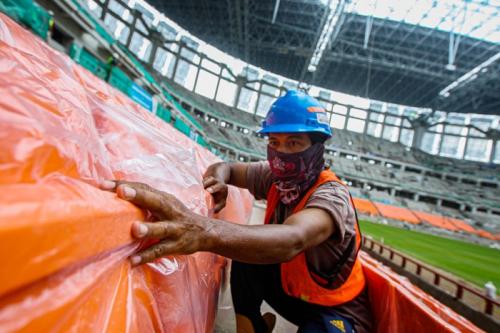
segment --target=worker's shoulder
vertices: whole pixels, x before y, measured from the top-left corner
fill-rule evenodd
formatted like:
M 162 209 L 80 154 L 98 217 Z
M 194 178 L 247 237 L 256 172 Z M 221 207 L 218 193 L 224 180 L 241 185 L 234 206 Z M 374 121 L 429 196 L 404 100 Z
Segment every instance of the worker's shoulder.
M 348 195 L 349 191 L 347 186 L 344 184 L 338 181 L 333 180 L 329 180 L 319 185 L 315 191 L 315 192 L 320 191 L 327 191 L 340 192 Z
M 340 198 L 348 202 L 349 195 L 349 191 L 347 186 L 336 181 L 328 181 L 318 186 L 311 195 L 311 199 L 324 198 L 330 198 L 334 197 L 336 198 Z

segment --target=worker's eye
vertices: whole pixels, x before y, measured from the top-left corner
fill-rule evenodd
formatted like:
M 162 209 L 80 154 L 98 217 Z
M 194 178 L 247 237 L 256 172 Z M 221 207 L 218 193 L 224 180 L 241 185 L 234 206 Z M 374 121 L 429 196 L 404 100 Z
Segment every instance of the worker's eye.
M 273 148 L 274 148 L 278 146 L 278 142 L 276 141 L 269 141 L 268 145 Z

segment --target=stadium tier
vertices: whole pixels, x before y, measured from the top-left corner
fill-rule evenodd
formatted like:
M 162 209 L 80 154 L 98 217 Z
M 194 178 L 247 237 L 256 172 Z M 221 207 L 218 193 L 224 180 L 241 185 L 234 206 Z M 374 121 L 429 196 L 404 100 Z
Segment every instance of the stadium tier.
M 82 11 L 70 14 L 90 21 L 96 30 L 87 31 L 83 28 L 70 30 L 57 22 L 52 26 L 54 33 L 42 36 L 55 48 L 67 51 L 75 61 L 126 94 L 135 101 L 189 137 L 227 160 L 244 161 L 256 161 L 266 159 L 266 140 L 256 132 L 266 111 L 274 97 L 286 91 L 286 82 L 279 88 L 267 73 L 262 80 L 258 92 L 255 83 L 247 83 L 227 67 L 222 66 L 220 79 L 214 83 L 219 87 L 230 86 L 232 78 L 241 84 L 236 94 L 228 88 L 221 94 L 216 91 L 212 96 L 196 86 L 217 62 L 201 52 L 186 37 L 167 43 L 165 65 L 160 69 L 155 65 L 153 53 L 148 54 L 152 64 L 144 60 L 146 55 L 137 48 L 147 34 L 136 22 L 138 36 L 130 34 L 123 46 L 117 43 L 113 34 L 120 19 L 111 13 L 122 14 L 124 9 L 117 3 L 111 4 L 103 28 L 93 15 L 103 16 L 101 5 L 91 6 L 87 2 L 65 1 L 66 6 L 82 6 Z M 330 112 L 333 138 L 327 141 L 325 159 L 335 172 L 352 187 L 354 196 L 380 204 L 396 207 L 393 214 L 383 214 L 384 209 L 378 211 L 379 215 L 404 221 L 421 222 L 434 226 L 439 225 L 417 214 L 408 214 L 408 210 L 461 219 L 472 226 L 497 234 L 500 230 L 500 185 L 498 164 L 459 160 L 428 153 L 413 145 L 419 130 L 410 123 L 415 121 L 414 113 L 426 115 L 423 111 L 373 101 L 354 108 L 358 100 L 343 102 L 333 101 L 332 94 L 321 90 L 316 92 L 320 100 Z M 485 135 L 470 127 L 471 142 Z M 141 18 L 148 23 L 148 8 L 143 8 L 136 14 Z M 362 132 L 354 125 L 365 122 L 362 117 L 369 121 Z M 57 5 L 41 2 L 51 10 L 58 11 Z M 171 27 L 165 33 L 171 37 L 178 33 Z M 247 65 L 245 74 L 249 75 L 256 72 Z M 11 7 L 6 6 L 11 12 L 20 5 L 12 2 Z M 197 60 L 203 65 L 197 68 L 191 63 Z M 424 132 L 421 140 L 424 144 L 429 133 Z M 411 131 L 413 141 L 403 138 Z M 337 123 L 342 121 L 347 124 L 341 130 Z M 97 46 L 101 40 L 106 41 L 105 46 Z M 491 147 L 492 160 L 497 152 Z M 400 140 L 393 140 L 397 131 Z M 498 147 L 497 140 L 491 146 Z M 223 97 L 232 93 L 232 98 Z M 379 120 L 385 117 L 385 123 Z
M 466 162 L 463 166 L 459 163 L 452 163 L 449 159 L 430 155 L 417 150 L 409 149 L 401 144 L 352 132 L 337 129 L 327 144 L 327 151 L 325 158 L 335 172 L 351 185 L 352 195 L 358 198 L 368 198 L 374 202 L 376 207 L 383 207 L 376 211 L 370 208 L 366 211 L 371 215 L 414 223 L 423 223 L 450 231 L 462 231 L 467 232 L 476 228 L 485 228 L 491 233 L 500 234 L 500 212 L 499 189 L 490 186 L 498 186 L 497 166 Z M 228 160 L 249 161 L 265 159 L 266 140 L 256 133 L 262 119 L 196 94 L 170 81 L 170 93 L 190 112 L 195 115 L 206 130 L 210 142 L 227 156 Z M 478 205 L 480 209 L 488 211 L 488 219 L 479 219 L 477 214 L 466 214 L 474 209 L 466 205 L 472 203 Z M 444 221 L 448 218 L 459 218 L 461 227 L 457 228 Z M 471 173 L 473 165 L 477 172 Z M 457 174 L 464 175 L 458 179 Z M 450 194 L 450 186 L 454 190 Z

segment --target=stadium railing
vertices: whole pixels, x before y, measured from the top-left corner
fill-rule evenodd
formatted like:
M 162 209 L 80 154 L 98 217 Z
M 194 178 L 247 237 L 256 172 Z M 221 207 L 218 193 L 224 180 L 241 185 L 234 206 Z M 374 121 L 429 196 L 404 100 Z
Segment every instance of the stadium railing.
M 385 252 L 389 255 L 389 259 L 394 263 L 397 256 L 401 259 L 400 266 L 401 267 L 408 270 L 407 265 L 409 262 L 415 266 L 415 274 L 421 278 L 424 270 L 433 275 L 432 283 L 436 286 L 440 285 L 441 281 L 446 281 L 455 287 L 455 291 L 454 296 L 456 300 L 464 301 L 464 290 L 483 301 L 484 307 L 482 308 L 482 312 L 488 315 L 492 316 L 495 308 L 500 308 L 500 303 L 496 300 L 489 297 L 483 293 L 461 282 L 442 274 L 430 266 L 422 264 L 418 261 L 413 259 L 408 256 L 372 239 L 364 237 L 363 240 L 363 248 L 381 255 Z

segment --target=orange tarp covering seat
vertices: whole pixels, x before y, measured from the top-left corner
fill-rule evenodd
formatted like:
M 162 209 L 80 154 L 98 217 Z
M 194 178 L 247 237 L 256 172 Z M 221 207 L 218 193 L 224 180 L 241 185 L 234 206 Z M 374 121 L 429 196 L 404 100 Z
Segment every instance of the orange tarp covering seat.
M 211 214 L 211 198 L 202 188 L 202 174 L 209 164 L 218 161 L 216 157 L 72 61 L 67 56 L 52 49 L 4 15 L 0 14 L 0 205 L 0 332 L 209 332 L 213 331 L 219 285 L 226 260 L 211 253 L 166 257 L 152 263 L 132 269 L 127 258 L 140 246 L 130 237 L 130 226 L 134 221 L 144 219 L 143 212 L 111 193 L 102 191 L 92 184 L 105 179 L 121 178 L 148 183 L 177 197 L 198 214 Z M 252 199 L 248 192 L 231 188 L 227 206 L 218 217 L 238 223 L 246 223 L 251 211 Z
M 478 231 L 471 226 L 464 221 L 459 219 L 451 218 L 447 218 L 447 220 L 460 230 L 463 231 L 470 233 L 476 234 L 477 232 Z
M 361 256 L 364 272 L 367 279 L 369 295 L 372 305 L 376 333 L 397 332 L 431 332 L 435 333 L 442 332 L 484 332 L 470 322 L 433 298 L 412 284 L 405 278 L 395 273 L 362 251 Z
M 456 224 L 454 220 L 446 216 L 438 216 L 442 218 L 442 222 L 446 225 L 445 226 L 444 228 L 452 231 L 458 231 L 462 229 Z
M 453 231 L 456 231 L 460 229 L 452 223 L 449 219 L 443 216 L 428 213 L 419 211 L 413 211 L 418 217 L 419 219 L 432 225 L 436 227 L 445 229 Z
M 379 213 L 377 209 L 373 204 L 372 202 L 366 199 L 358 198 L 354 198 L 353 196 L 354 205 L 358 213 L 372 215 L 370 216 L 375 216 L 379 215 Z
M 487 231 L 483 230 L 479 230 L 477 234 L 482 237 L 492 240 L 496 240 L 495 236 L 491 233 Z
M 475 234 L 479 232 L 462 220 L 439 215 L 418 211 L 414 211 L 406 208 L 374 202 L 366 199 L 357 198 L 353 198 L 356 209 L 359 213 L 375 216 L 381 215 L 388 218 L 404 221 L 415 224 L 419 224 L 422 220 L 436 227 L 446 229 L 453 231 L 463 231 Z M 483 233 L 486 237 L 491 239 L 489 235 Z
M 408 209 L 406 208 L 389 205 L 382 204 L 375 201 L 374 203 L 381 215 L 387 218 L 404 221 L 414 224 L 419 224 L 420 222 L 418 218 Z

